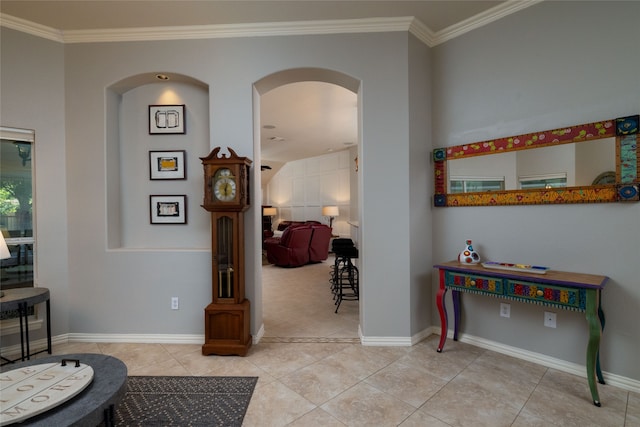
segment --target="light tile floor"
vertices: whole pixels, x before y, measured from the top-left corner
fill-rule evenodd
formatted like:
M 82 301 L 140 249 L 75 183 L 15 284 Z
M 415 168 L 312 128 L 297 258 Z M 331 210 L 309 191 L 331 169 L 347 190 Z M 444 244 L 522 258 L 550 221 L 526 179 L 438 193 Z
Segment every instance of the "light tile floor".
M 335 315 L 328 282 L 330 261 L 295 269 L 285 269 L 269 266 L 263 267 L 265 338 L 251 349 L 247 357 L 201 356 L 201 345 L 97 343 L 71 343 L 54 346 L 54 353 L 96 352 L 113 355 L 127 363 L 130 375 L 207 375 L 258 376 L 259 380 L 244 420 L 244 426 L 431 426 L 435 427 L 458 426 L 640 426 L 640 394 L 605 385 L 599 385 L 602 408 L 592 404 L 586 379 L 462 343 L 449 340 L 443 353 L 435 352 L 439 336 L 432 336 L 412 347 L 366 347 L 349 341 L 357 337 L 358 302 L 346 302 Z

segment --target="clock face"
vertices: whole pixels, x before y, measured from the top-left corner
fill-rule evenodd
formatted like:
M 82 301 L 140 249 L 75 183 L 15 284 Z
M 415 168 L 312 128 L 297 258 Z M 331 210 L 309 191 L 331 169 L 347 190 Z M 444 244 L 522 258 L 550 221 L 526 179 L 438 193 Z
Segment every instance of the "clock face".
M 213 186 L 214 190 L 214 195 L 216 199 L 223 202 L 227 202 L 231 201 L 235 199 L 237 190 L 235 178 L 232 173 L 229 169 L 224 168 L 217 171 L 214 178 L 214 182 Z

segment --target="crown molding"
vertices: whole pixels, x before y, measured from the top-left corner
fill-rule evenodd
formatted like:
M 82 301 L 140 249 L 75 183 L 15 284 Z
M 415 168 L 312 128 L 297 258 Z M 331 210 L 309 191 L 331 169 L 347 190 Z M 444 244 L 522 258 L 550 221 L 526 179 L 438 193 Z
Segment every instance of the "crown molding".
M 0 27 L 4 27 L 8 28 L 39 37 L 62 43 L 64 43 L 63 32 L 47 26 L 39 24 L 9 15 L 0 13 Z
M 64 43 L 81 43 L 127 41 L 174 40 L 223 38 L 280 36 L 381 32 L 408 31 L 412 18 L 408 17 L 398 18 L 374 18 L 362 19 L 284 22 L 266 23 L 238 24 L 187 26 L 153 27 L 126 29 L 80 30 L 68 31 L 64 33 Z
M 414 18 L 411 23 L 409 27 L 409 32 L 429 47 L 434 47 L 437 43 L 437 37 L 435 33 L 423 23 L 419 20 Z
M 153 27 L 83 30 L 70 30 L 64 31 L 0 13 L 0 26 L 9 28 L 36 36 L 62 43 L 86 43 L 109 42 L 174 40 L 196 39 L 304 35 L 385 32 L 409 32 L 428 46 L 432 47 L 471 31 L 538 3 L 544 0 L 509 0 L 499 5 L 435 33 L 415 17 L 392 17 L 334 20 L 302 21 L 263 23 L 212 25 Z
M 431 47 L 455 38 L 473 30 L 489 24 L 490 23 L 544 1 L 545 0 L 509 0 L 501 4 L 485 11 L 472 17 L 450 26 L 440 31 L 435 34 L 435 43 Z
M 4 14 L 0 14 L 0 26 L 9 28 L 40 37 L 67 44 L 82 43 L 175 40 L 244 37 L 256 37 L 353 33 L 390 32 L 408 31 L 414 20 L 414 17 L 380 18 L 338 20 L 301 21 L 285 22 L 240 24 L 154 27 L 116 29 L 72 30 L 63 31 Z

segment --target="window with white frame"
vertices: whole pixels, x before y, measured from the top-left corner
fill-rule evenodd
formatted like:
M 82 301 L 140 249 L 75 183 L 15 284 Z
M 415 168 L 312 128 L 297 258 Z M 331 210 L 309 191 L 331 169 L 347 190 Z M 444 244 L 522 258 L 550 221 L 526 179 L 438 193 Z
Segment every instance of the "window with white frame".
M 534 189 L 557 188 L 567 187 L 567 173 L 560 173 L 558 174 L 549 174 L 539 175 L 519 176 L 518 179 L 519 189 Z
M 505 176 L 497 177 L 462 176 L 451 176 L 449 182 L 449 193 L 467 193 L 476 192 L 499 191 L 505 189 Z

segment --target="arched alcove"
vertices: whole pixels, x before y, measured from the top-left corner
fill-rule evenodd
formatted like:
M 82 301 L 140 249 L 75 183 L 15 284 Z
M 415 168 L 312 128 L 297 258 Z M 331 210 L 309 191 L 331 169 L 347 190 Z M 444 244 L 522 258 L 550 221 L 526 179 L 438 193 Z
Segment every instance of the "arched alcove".
M 202 178 L 199 157 L 207 154 L 209 147 L 209 89 L 207 84 L 188 76 L 174 73 L 149 72 L 128 77 L 114 83 L 106 89 L 105 150 L 106 172 L 107 245 L 109 249 L 203 249 L 209 247 L 209 241 L 203 230 L 209 230 L 208 218 L 205 211 L 198 209 L 202 195 Z M 152 195 L 185 195 L 185 224 L 152 224 L 150 220 L 150 199 Z M 184 133 L 152 134 L 149 127 L 151 105 L 184 105 Z M 151 158 L 158 153 L 177 153 L 184 158 L 184 179 L 151 179 Z

